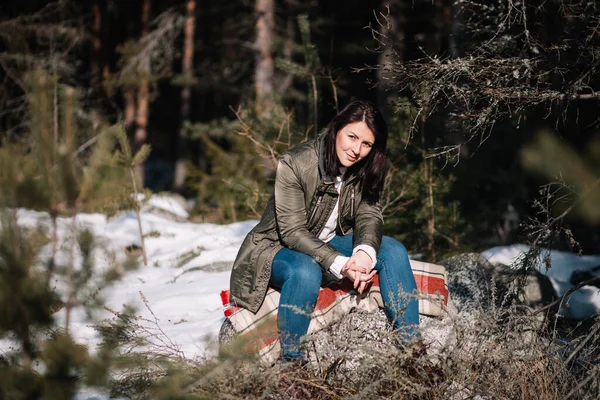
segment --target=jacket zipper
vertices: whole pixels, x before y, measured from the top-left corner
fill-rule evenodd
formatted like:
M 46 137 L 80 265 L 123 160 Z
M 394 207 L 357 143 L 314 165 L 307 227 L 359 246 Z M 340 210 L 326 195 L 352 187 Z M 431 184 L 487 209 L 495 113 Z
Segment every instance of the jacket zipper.
M 353 185 L 351 196 L 351 204 L 350 217 L 353 218 L 354 216 L 355 197 L 355 189 Z
M 321 203 L 324 196 L 325 195 L 321 195 L 317 197 L 317 200 L 315 206 L 312 211 L 312 212 L 308 221 L 308 225 L 309 227 L 312 223 L 317 210 L 319 207 Z
M 343 231 L 341 220 L 342 208 L 342 204 L 344 188 L 347 185 L 343 184 L 340 192 L 339 197 L 338 220 L 338 224 L 339 228 L 343 235 L 347 234 Z
M 339 202 L 340 202 L 338 216 L 338 223 L 340 230 L 342 233 L 342 235 L 346 235 L 347 232 L 344 231 L 342 227 L 341 218 L 341 214 L 343 195 L 344 189 L 347 185 L 343 185 L 340 193 Z M 354 216 L 355 193 L 355 188 L 353 185 L 351 195 L 351 204 L 350 217 L 353 218 Z

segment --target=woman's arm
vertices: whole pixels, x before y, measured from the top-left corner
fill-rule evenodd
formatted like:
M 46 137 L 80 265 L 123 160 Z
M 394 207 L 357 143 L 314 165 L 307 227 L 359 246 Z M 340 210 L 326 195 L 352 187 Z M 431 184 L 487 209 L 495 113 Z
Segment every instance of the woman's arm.
M 307 229 L 307 212 L 304 200 L 305 196 L 297 166 L 293 164 L 293 158 L 285 154 L 280 160 L 277 170 L 275 184 L 275 212 L 277 228 L 281 240 L 288 248 L 301 252 L 310 256 L 327 271 L 336 257 L 341 255 L 336 249 L 321 240 Z
M 363 200 L 358 207 L 354 230 L 354 247 L 353 254 L 348 261 L 346 265 L 350 267 L 365 271 L 362 277 L 358 290 L 360 294 L 372 280 L 374 273 L 374 268 L 377 262 L 377 253 L 381 244 L 383 220 L 381 209 L 379 203 L 371 204 Z
M 379 250 L 382 237 L 383 220 L 381 207 L 379 203 L 371 204 L 364 200 L 362 200 L 357 210 L 354 229 L 354 248 L 356 249 L 358 246 L 365 245 L 369 246 L 375 250 L 375 255 Z

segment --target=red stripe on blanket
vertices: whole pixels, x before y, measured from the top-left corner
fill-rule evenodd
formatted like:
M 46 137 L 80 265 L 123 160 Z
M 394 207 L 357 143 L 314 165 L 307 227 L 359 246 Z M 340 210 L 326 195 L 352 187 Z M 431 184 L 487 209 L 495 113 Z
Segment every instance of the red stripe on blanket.
M 226 306 L 227 305 L 230 303 L 230 290 L 223 290 L 220 292 L 221 302 L 222 300 L 222 305 Z
M 425 273 L 414 273 L 418 291 L 425 294 L 439 294 L 443 296 L 445 305 L 447 305 L 448 299 L 448 290 L 442 277 L 434 277 Z M 339 296 L 344 296 L 353 290 L 352 283 L 346 280 L 343 284 L 321 289 L 315 306 L 315 311 L 326 309 L 334 303 Z M 225 317 L 229 317 L 241 308 L 230 304 L 230 290 L 222 290 L 220 294 L 223 306 L 225 306 L 224 313 Z M 376 275 L 372 286 L 379 286 L 379 277 Z
M 263 344 L 262 348 L 269 346 L 277 340 L 278 340 L 279 335 L 277 330 L 275 330 L 272 335 L 270 335 L 262 340 Z
M 326 309 L 332 305 L 336 300 L 339 296 L 343 296 L 348 294 L 352 289 L 352 284 L 348 282 L 344 282 L 343 284 L 330 287 L 322 288 L 319 293 L 315 307 L 315 311 L 318 311 Z M 373 283 L 374 286 L 378 286 L 378 281 Z
M 316 305 L 315 306 L 315 311 L 326 309 L 334 303 L 338 296 L 348 295 L 348 290 L 342 289 L 333 290 L 328 288 L 322 288 L 319 293 Z M 241 308 L 230 304 L 229 294 L 229 290 L 221 290 L 221 298 L 223 306 L 225 306 L 224 313 L 225 317 L 229 317 Z
M 227 307 L 224 309 L 224 313 L 225 317 L 229 317 L 234 314 L 234 313 L 240 309 L 240 307 L 230 306 L 224 305 Z
M 249 353 L 255 353 L 275 342 L 278 339 L 277 318 L 269 318 L 247 332 L 243 336 L 245 340 L 243 344 L 243 349 Z
M 419 274 L 415 274 L 415 278 L 417 286 L 418 291 L 422 293 L 429 294 L 439 294 L 443 296 L 444 300 L 444 304 L 447 305 L 448 297 L 448 290 L 445 284 L 444 279 L 440 278 L 432 278 L 431 276 L 427 276 Z

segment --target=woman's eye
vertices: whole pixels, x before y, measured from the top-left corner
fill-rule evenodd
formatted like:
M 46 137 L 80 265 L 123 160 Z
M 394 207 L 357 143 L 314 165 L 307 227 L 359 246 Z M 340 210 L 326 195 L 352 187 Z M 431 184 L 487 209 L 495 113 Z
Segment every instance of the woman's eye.
M 363 143 L 363 146 L 364 144 L 367 148 L 371 148 L 372 146 L 372 144 L 368 143 Z

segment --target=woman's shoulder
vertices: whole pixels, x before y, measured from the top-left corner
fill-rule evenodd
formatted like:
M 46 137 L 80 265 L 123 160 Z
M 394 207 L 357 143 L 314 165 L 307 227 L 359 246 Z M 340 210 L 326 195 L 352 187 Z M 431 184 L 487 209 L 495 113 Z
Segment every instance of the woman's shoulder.
M 311 161 L 318 162 L 318 150 L 319 144 L 318 139 L 312 139 L 294 146 L 288 150 L 282 155 L 282 159 L 288 159 L 296 161 L 303 163 L 310 163 Z

